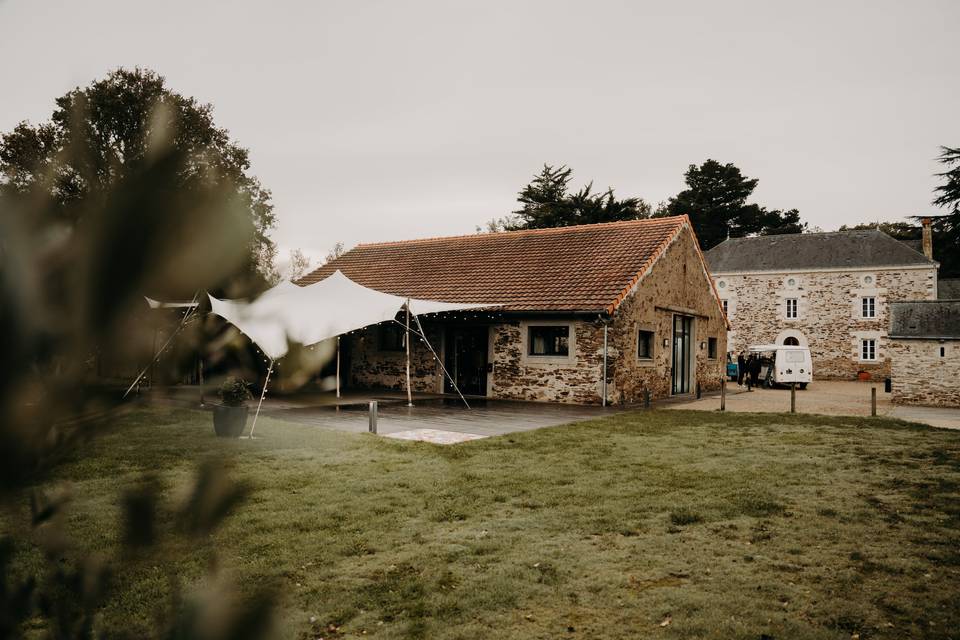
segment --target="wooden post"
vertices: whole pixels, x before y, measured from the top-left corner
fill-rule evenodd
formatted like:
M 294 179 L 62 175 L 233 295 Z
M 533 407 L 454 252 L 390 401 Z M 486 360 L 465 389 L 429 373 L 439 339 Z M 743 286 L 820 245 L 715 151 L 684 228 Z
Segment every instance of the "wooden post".
M 720 411 L 725 411 L 725 406 L 726 384 L 726 378 L 725 376 L 721 378 Z
M 650 390 L 648 389 L 644 389 L 644 407 L 648 409 L 651 407 L 651 397 Z
M 877 391 L 874 385 L 871 389 L 871 416 L 873 417 L 877 416 Z
M 374 434 L 378 433 L 378 401 L 369 401 L 369 420 L 368 431 Z
M 792 381 L 791 386 L 791 391 L 790 400 L 791 404 L 790 411 L 792 413 L 796 413 L 796 383 Z

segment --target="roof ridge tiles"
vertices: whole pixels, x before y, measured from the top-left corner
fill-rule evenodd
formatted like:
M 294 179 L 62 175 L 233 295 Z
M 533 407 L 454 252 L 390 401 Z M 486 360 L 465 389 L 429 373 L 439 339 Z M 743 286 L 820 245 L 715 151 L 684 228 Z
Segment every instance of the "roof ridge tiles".
M 444 240 L 464 240 L 482 238 L 518 237 L 522 235 L 547 235 L 602 227 L 623 226 L 671 223 L 675 225 L 682 225 L 684 216 L 668 216 L 670 217 L 636 219 L 578 225 L 572 225 L 560 227 L 512 230 L 486 233 L 479 233 L 429 237 L 404 240 L 363 243 L 358 243 L 357 247 L 374 247 L 383 246 L 406 245 Z

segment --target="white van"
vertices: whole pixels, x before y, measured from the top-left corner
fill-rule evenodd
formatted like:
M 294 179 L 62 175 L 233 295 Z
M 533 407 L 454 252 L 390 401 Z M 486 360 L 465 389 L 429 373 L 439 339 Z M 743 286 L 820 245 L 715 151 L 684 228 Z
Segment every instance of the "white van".
M 765 371 L 761 374 L 761 379 L 771 385 L 789 385 L 796 382 L 800 389 L 805 389 L 812 380 L 812 358 L 808 347 L 779 345 L 755 345 L 747 347 L 749 351 L 761 355 L 765 355 L 774 362 L 767 376 Z

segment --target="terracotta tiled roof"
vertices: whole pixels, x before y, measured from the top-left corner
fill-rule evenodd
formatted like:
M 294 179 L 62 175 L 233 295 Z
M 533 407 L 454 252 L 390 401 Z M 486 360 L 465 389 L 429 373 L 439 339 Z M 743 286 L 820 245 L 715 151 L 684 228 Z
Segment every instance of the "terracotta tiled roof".
M 397 295 L 452 302 L 501 304 L 506 311 L 613 311 L 630 288 L 665 249 L 688 221 L 686 216 L 586 225 L 561 228 L 480 234 L 360 245 L 301 279 L 297 284 L 306 285 L 321 280 L 338 269 L 355 282 L 373 289 Z

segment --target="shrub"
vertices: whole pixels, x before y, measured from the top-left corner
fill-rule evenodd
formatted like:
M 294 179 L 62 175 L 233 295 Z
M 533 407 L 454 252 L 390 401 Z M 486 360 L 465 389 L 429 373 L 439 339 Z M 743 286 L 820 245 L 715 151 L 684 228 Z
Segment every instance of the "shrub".
M 235 377 L 229 377 L 223 383 L 219 391 L 219 395 L 223 404 L 227 406 L 243 406 L 246 401 L 252 397 L 249 389 L 249 385 L 245 380 Z

